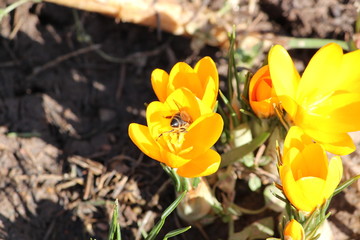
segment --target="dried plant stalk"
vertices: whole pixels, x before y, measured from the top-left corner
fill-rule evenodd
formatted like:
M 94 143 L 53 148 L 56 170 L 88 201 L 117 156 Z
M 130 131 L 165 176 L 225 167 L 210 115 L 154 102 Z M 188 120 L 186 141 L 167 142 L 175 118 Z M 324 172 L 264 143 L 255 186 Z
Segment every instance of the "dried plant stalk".
M 203 39 L 207 44 L 215 46 L 222 45 L 223 42 L 227 42 L 228 38 L 227 33 L 232 29 L 227 29 L 223 26 L 219 27 L 217 13 L 212 11 L 205 6 L 197 4 L 192 1 L 166 0 L 75 0 L 43 0 L 45 1 L 73 8 L 99 13 L 113 17 L 118 21 L 133 23 L 160 29 L 171 33 L 175 35 L 192 36 L 202 31 L 207 39 Z

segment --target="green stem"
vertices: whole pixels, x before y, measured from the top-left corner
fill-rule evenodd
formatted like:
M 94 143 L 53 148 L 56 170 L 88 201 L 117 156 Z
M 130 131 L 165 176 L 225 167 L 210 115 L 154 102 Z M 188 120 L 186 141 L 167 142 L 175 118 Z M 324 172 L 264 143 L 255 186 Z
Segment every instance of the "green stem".
M 341 40 L 327 39 L 307 38 L 290 38 L 290 39 L 287 44 L 288 48 L 291 49 L 316 49 L 321 47 L 329 43 L 336 43 L 340 45 L 343 49 L 347 51 L 349 50 L 349 46 L 347 42 Z

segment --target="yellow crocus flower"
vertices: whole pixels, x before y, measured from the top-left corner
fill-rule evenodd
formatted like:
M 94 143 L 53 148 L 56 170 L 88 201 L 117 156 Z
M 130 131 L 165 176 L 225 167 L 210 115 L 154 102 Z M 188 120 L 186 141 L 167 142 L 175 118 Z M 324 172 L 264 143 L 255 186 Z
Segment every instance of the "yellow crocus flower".
M 223 120 L 219 114 L 213 113 L 212 109 L 199 99 L 191 92 L 185 88 L 180 88 L 171 93 L 164 102 L 156 101 L 149 104 L 146 110 L 146 114 L 147 126 L 134 123 L 130 124 L 128 129 L 129 135 L 133 142 L 148 156 L 173 168 L 177 168 L 177 173 L 181 176 L 190 178 L 209 175 L 217 171 L 221 159 L 219 154 L 210 148 L 214 145 L 222 133 L 223 127 Z
M 326 150 L 334 154 L 343 155 L 349 154 L 355 150 L 355 145 L 347 132 L 360 131 L 360 94 L 360 50 L 344 54 L 340 46 L 334 43 L 330 43 L 317 51 L 308 64 L 301 77 L 298 73 L 291 58 L 286 50 L 281 45 L 276 45 L 270 50 L 268 59 L 271 78 L 275 90 L 281 104 L 287 113 L 290 123 L 300 127 L 314 140 L 319 143 L 323 144 Z
M 340 181 L 342 177 L 343 168 L 341 158 L 338 156 L 332 157 L 330 161 L 328 159 L 325 151 L 322 145 L 314 142 L 304 132 L 300 127 L 294 126 L 290 128 L 285 139 L 283 155 L 280 163 L 279 170 L 280 179 L 282 184 L 283 191 L 288 200 L 299 210 L 306 212 L 312 212 L 317 207 L 322 205 L 333 193 Z
M 152 86 L 160 102 L 164 102 L 171 93 L 178 89 L 183 87 L 188 89 L 192 92 L 207 105 L 212 109 L 213 109 L 216 103 L 219 87 L 219 78 L 216 66 L 213 60 L 209 57 L 205 57 L 198 61 L 194 68 L 191 67 L 184 62 L 179 62 L 173 66 L 169 74 L 161 69 L 156 69 L 152 72 L 151 77 Z
M 293 219 L 287 223 L 284 230 L 284 239 L 287 240 L 305 240 L 305 235 L 304 230 L 301 224 L 294 219 Z

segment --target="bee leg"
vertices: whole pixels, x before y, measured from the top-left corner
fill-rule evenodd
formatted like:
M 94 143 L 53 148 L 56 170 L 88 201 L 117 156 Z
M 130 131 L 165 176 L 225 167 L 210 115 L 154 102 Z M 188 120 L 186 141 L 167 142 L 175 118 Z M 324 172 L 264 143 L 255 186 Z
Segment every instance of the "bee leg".
M 162 136 L 164 135 L 162 134 L 169 133 L 170 133 L 174 131 L 174 129 L 168 131 L 166 131 L 160 134 L 156 139 L 156 141 Z
M 188 132 L 187 131 L 186 128 L 183 127 L 179 129 L 179 132 L 184 133 Z

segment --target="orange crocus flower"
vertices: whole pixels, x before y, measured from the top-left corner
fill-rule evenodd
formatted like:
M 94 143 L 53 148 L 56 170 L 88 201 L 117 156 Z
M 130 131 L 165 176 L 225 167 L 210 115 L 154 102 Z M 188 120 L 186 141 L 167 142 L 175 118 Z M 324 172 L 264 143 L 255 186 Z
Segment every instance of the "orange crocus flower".
M 287 223 L 284 230 L 284 239 L 287 240 L 305 240 L 305 235 L 304 230 L 301 224 L 295 220 L 293 219 Z
M 160 102 L 164 102 L 171 93 L 180 88 L 186 88 L 192 92 L 207 105 L 212 109 L 215 107 L 219 88 L 219 78 L 216 66 L 213 60 L 209 57 L 204 57 L 196 64 L 194 68 L 190 67 L 186 62 L 179 62 L 173 66 L 169 74 L 161 69 L 156 69 L 152 72 L 151 77 L 152 86 Z
M 171 93 L 164 102 L 155 101 L 149 104 L 146 111 L 147 126 L 131 123 L 128 130 L 131 140 L 148 156 L 173 168 L 177 168 L 177 173 L 181 176 L 190 178 L 209 175 L 217 171 L 221 159 L 219 154 L 210 148 L 216 143 L 222 132 L 223 128 L 223 121 L 220 115 L 213 112 L 210 107 L 200 100 L 191 92 L 185 88 L 180 88 Z
M 250 105 L 255 114 L 260 118 L 267 118 L 274 115 L 274 109 L 273 104 L 276 103 L 276 94 L 273 88 L 268 65 L 265 65 L 257 71 L 251 79 L 249 87 L 249 99 Z

